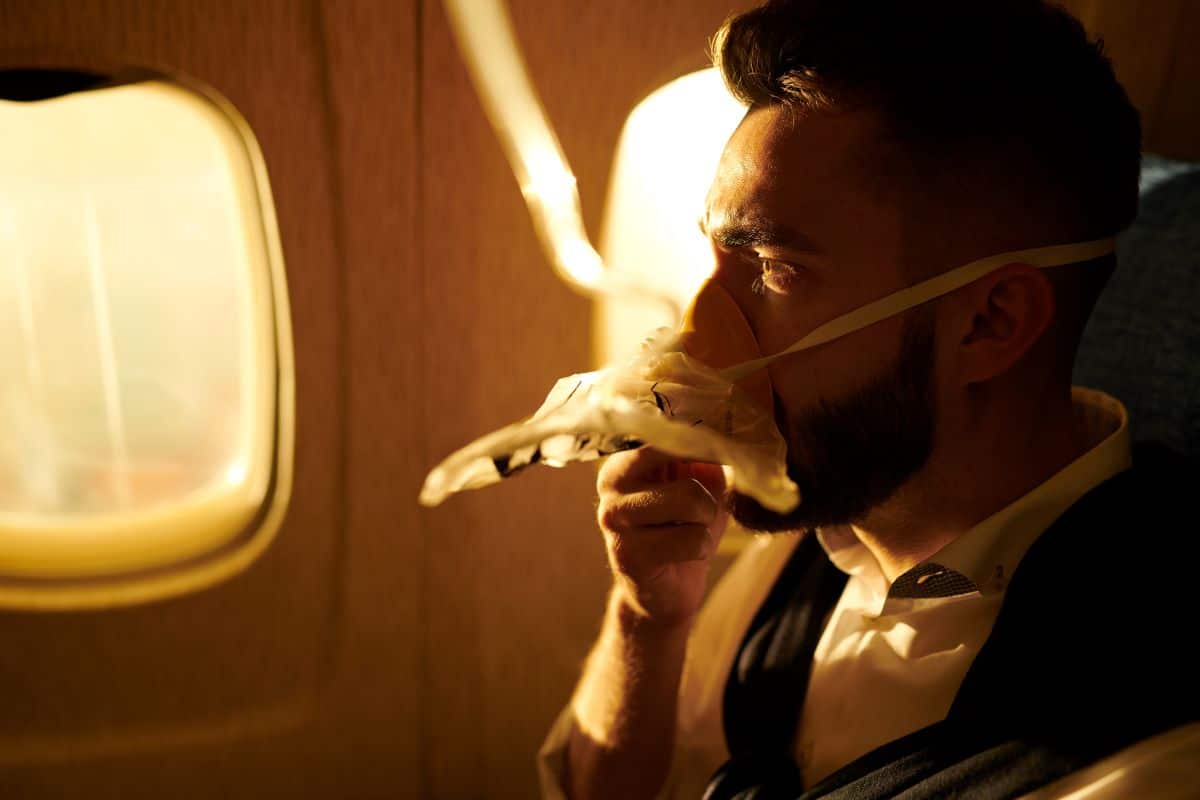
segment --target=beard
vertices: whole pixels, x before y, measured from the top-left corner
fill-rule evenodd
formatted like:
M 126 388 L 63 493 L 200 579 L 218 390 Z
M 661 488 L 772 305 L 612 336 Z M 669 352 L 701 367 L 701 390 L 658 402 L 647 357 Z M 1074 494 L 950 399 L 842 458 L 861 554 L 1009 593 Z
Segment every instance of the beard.
M 732 517 L 749 530 L 764 532 L 790 531 L 859 522 L 873 509 L 886 501 L 927 462 L 932 446 L 935 411 L 932 387 L 934 318 L 921 309 L 906 321 L 900 354 L 894 366 L 846 397 L 818 401 L 815 408 L 789 418 L 775 396 L 775 416 L 787 446 L 787 472 L 800 489 L 801 504 L 784 515 L 767 509 L 750 497 L 733 491 L 729 497 Z

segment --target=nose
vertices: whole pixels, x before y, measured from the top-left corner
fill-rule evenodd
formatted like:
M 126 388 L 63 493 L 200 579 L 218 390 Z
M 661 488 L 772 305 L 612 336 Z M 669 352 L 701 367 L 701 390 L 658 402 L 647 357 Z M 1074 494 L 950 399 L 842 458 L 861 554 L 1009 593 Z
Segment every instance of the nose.
M 680 329 L 681 344 L 688 355 L 717 370 L 761 357 L 761 352 L 751 327 L 733 297 L 716 279 L 710 277 L 700 288 L 685 311 Z M 761 409 L 769 414 L 773 413 L 772 388 L 767 370 L 759 370 L 737 383 Z

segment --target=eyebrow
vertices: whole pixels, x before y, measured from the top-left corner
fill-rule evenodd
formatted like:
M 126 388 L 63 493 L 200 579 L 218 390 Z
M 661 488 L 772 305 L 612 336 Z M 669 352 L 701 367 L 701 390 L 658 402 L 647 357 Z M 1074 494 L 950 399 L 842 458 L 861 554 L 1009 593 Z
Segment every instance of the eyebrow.
M 820 254 L 824 251 L 808 236 L 785 226 L 760 218 L 737 218 L 710 231 L 706 225 L 704 215 L 698 219 L 699 231 L 725 249 L 737 249 L 753 247 L 782 247 L 794 250 Z

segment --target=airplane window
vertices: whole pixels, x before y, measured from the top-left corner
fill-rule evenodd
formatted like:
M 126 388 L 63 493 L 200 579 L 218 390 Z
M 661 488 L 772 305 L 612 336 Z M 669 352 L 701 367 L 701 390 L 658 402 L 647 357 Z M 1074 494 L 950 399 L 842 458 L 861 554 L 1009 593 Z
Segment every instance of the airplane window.
M 167 79 L 122 83 L 63 80 L 66 92 L 0 93 L 0 272 L 0 549 L 0 605 L 68 606 L 133 602 L 200 586 L 247 564 L 246 549 L 260 552 L 278 524 L 291 482 L 291 345 L 281 259 L 265 171 L 249 130 L 223 100 Z M 202 578 L 164 570 L 185 563 Z M 214 568 L 212 554 L 222 552 L 226 568 Z
M 624 126 L 615 156 L 600 250 L 610 269 L 639 272 L 640 281 L 657 285 L 663 293 L 674 298 L 682 309 L 713 267 L 712 253 L 698 226 L 708 187 L 725 143 L 746 111 L 725 88 L 717 70 L 709 68 L 682 76 L 653 91 L 633 109 Z M 598 300 L 597 329 L 597 358 L 601 364 L 635 353 L 645 332 L 677 321 L 663 318 L 655 305 L 605 297 Z

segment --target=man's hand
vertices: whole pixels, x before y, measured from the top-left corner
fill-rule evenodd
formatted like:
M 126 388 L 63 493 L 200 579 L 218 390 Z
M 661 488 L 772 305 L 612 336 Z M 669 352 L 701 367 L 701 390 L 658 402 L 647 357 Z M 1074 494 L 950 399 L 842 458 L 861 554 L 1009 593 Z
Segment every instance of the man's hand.
M 598 476 L 599 518 L 615 580 L 603 627 L 572 701 L 575 722 L 567 749 L 566 792 L 576 800 L 619 797 L 628 800 L 655 796 L 668 774 L 675 735 L 677 697 L 689 630 L 703 598 L 710 558 L 716 549 L 727 522 L 724 473 L 719 465 L 682 461 L 647 448 L 611 455 Z
M 727 524 L 728 512 L 723 503 L 726 482 L 720 465 L 682 461 L 648 447 L 611 455 L 600 471 L 597 482 L 599 501 L 597 517 L 606 540 L 609 562 L 615 577 L 614 591 L 631 611 L 646 621 L 668 627 L 690 622 L 698 610 L 703 598 L 710 561 Z

